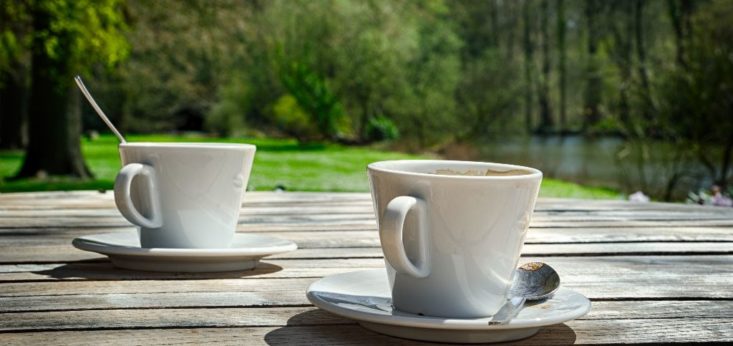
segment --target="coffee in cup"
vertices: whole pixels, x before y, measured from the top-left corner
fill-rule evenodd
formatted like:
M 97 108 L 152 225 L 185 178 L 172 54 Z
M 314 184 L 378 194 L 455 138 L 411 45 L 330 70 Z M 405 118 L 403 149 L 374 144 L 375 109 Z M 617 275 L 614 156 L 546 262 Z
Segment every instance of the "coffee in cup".
M 454 318 L 477 318 L 491 316 L 501 308 L 506 300 L 541 183 L 542 173 L 534 168 L 503 164 L 461 161 L 426 160 L 378 161 L 368 166 L 368 173 L 381 242 L 395 309 L 420 315 Z
M 116 205 L 126 219 L 139 227 L 140 242 L 143 248 L 229 248 L 235 232 L 243 194 L 248 182 L 256 146 L 247 144 L 209 143 L 128 143 L 120 144 L 119 148 L 123 166 L 116 179 L 114 188 Z

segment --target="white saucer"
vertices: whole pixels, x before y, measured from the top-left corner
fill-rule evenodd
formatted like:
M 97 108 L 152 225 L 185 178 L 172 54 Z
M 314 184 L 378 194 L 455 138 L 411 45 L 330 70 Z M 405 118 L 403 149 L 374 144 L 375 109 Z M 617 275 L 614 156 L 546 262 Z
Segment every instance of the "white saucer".
M 571 290 L 563 288 L 559 289 L 551 299 L 535 305 L 526 305 L 517 316 L 506 325 L 488 325 L 490 317 L 478 319 L 453 319 L 415 315 L 394 310 L 391 303 L 391 295 L 385 268 L 339 274 L 328 276 L 310 285 L 307 291 L 307 297 L 315 306 L 335 314 L 356 320 L 365 328 L 387 335 L 410 339 L 439 342 L 478 343 L 511 341 L 531 336 L 538 332 L 541 327 L 565 322 L 584 315 L 590 310 L 591 302 L 584 296 Z
M 167 272 L 210 272 L 239 271 L 254 268 L 262 257 L 274 254 L 292 251 L 297 249 L 297 245 L 289 240 L 284 240 L 268 236 L 245 233 L 236 233 L 230 248 L 212 249 L 151 248 L 141 248 L 137 232 L 125 232 L 123 233 L 110 233 L 84 236 L 74 239 L 72 245 L 79 249 L 107 255 L 115 266 L 128 269 L 148 271 Z

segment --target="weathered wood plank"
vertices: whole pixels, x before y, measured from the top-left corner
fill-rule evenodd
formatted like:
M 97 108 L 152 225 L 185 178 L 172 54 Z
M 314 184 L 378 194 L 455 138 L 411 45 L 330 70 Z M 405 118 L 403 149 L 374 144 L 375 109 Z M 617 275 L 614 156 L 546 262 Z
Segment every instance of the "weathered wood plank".
M 641 214 L 634 216 L 593 214 L 553 216 L 538 213 L 533 216 L 531 227 L 541 228 L 558 227 L 617 227 L 621 226 L 650 227 L 674 227 L 693 226 L 728 227 L 733 226 L 733 214 L 710 214 L 672 213 L 647 215 Z M 373 213 L 368 210 L 357 212 L 346 209 L 329 208 L 321 211 L 274 213 L 267 214 L 245 209 L 240 216 L 239 225 L 259 225 L 264 224 L 285 226 L 293 224 L 320 225 L 358 225 L 368 228 L 376 228 L 376 223 Z M 74 213 L 62 213 L 56 212 L 50 215 L 19 215 L 15 213 L 10 213 L 0 217 L 0 228 L 5 229 L 40 228 L 70 228 L 90 228 L 99 227 L 112 228 L 130 226 L 130 224 L 119 215 L 113 215 L 115 211 L 106 209 L 96 213 L 92 210 L 84 210 L 84 215 L 78 215 Z
M 0 210 L 30 207 L 40 210 L 45 209 L 57 209 L 61 206 L 79 207 L 96 209 L 102 207 L 114 208 L 112 192 L 102 193 L 94 191 L 77 191 L 75 192 L 0 193 Z M 632 203 L 621 200 L 589 200 L 546 198 L 539 198 L 537 205 L 537 210 L 550 212 L 557 211 L 563 212 L 574 211 L 601 211 L 605 210 L 616 211 L 620 210 L 649 211 L 655 210 L 664 211 L 678 210 L 688 212 L 715 213 L 715 212 L 731 214 L 730 208 L 715 208 L 692 205 L 665 203 Z M 275 193 L 269 192 L 246 192 L 243 205 L 252 207 L 274 205 L 284 207 L 288 205 L 298 204 L 317 205 L 324 203 L 341 206 L 351 203 L 370 205 L 371 201 L 369 193 L 320 193 L 298 192 Z
M 137 310 L 133 309 L 30 312 L 0 314 L 0 332 L 19 331 L 82 329 L 90 330 L 97 329 L 166 328 L 227 327 L 308 325 L 356 324 L 355 322 L 312 307 L 276 307 L 274 308 L 228 308 L 154 309 Z
M 305 289 L 314 279 L 263 279 L 259 280 L 239 280 L 235 283 L 220 281 L 211 282 L 207 287 L 202 287 L 201 281 L 193 281 L 189 283 L 178 281 L 165 283 L 169 287 L 163 287 L 155 282 L 146 281 L 151 287 L 144 289 L 140 286 L 134 287 L 135 291 L 150 291 L 156 289 L 166 292 L 148 293 L 108 293 L 68 294 L 68 289 L 58 295 L 8 296 L 0 297 L 0 312 L 62 311 L 66 310 L 180 308 L 262 307 L 280 307 L 305 306 L 309 304 L 305 297 Z M 589 283 L 585 282 L 575 283 L 571 282 L 564 285 L 583 293 L 591 299 L 614 300 L 662 299 L 666 300 L 684 298 L 695 300 L 733 299 L 732 293 L 724 291 L 729 289 L 728 283 L 721 280 L 710 283 L 700 281 L 691 283 L 687 290 L 683 288 L 668 287 L 659 282 L 636 282 L 641 286 L 637 289 L 630 290 L 632 282 L 627 280 L 622 282 Z M 215 291 L 225 289 L 214 285 L 226 283 L 228 291 Z M 93 287 L 76 285 L 79 291 Z M 684 283 L 671 281 L 667 285 L 679 285 Z M 118 291 L 122 290 L 106 288 L 100 291 Z M 182 292 L 182 288 L 190 288 L 189 292 Z
M 63 344 L 67 345 L 88 344 L 182 344 L 269 345 L 324 345 L 328 344 L 351 345 L 433 345 L 426 343 L 422 343 L 379 335 L 355 325 L 331 325 L 303 326 L 297 325 L 282 327 L 208 328 L 180 329 L 136 329 L 95 331 L 65 331 L 0 334 L 0 340 L 7 345 L 48 344 Z M 720 342 L 733 341 L 733 322 L 729 319 L 695 319 L 682 318 L 676 319 L 585 320 L 577 320 L 544 328 L 536 335 L 515 344 L 523 345 L 613 344 L 622 343 Z
M 553 210 L 535 209 L 534 218 L 542 221 L 547 219 L 571 221 L 588 220 L 656 220 L 679 219 L 687 220 L 692 219 L 724 219 L 733 217 L 733 209 L 727 208 L 700 208 L 688 208 L 669 210 L 641 210 L 633 209 L 611 210 Z M 240 211 L 243 219 L 249 216 L 278 216 L 301 215 L 327 215 L 340 214 L 373 216 L 374 211 L 371 201 L 333 205 L 306 204 L 294 206 L 288 205 L 256 206 L 245 205 Z M 26 209 L 8 208 L 0 208 L 0 220 L 11 218 L 23 219 L 28 218 L 73 218 L 88 219 L 112 218 L 116 220 L 123 220 L 120 214 L 113 205 L 107 205 L 107 208 L 66 208 L 40 209 L 35 206 L 30 206 Z
M 114 268 L 101 256 L 73 249 L 68 242 L 79 235 L 132 229 L 116 212 L 111 193 L 93 192 L 0 194 L 0 262 L 11 263 L 0 267 L 0 343 L 88 343 L 215 342 L 245 344 L 339 343 L 344 344 L 408 344 L 412 342 L 375 335 L 347 321 L 310 307 L 304 295 L 305 288 L 320 276 L 359 269 L 383 267 L 370 196 L 366 193 L 287 193 L 247 192 L 238 229 L 244 232 L 263 232 L 296 241 L 302 250 L 268 259 L 255 271 L 220 274 L 168 274 L 127 271 Z M 733 267 L 733 209 L 655 203 L 634 204 L 623 201 L 591 201 L 556 199 L 539 199 L 522 260 L 544 260 L 560 271 L 564 285 L 595 299 L 593 311 L 583 319 L 547 328 L 538 336 L 522 342 L 529 344 L 732 341 Z M 91 262 L 58 263 L 91 258 Z
M 290 261 L 289 269 L 241 279 L 236 273 L 218 274 L 163 274 L 135 272 L 100 268 L 97 274 L 92 272 L 76 273 L 80 279 L 122 279 L 127 277 L 147 280 L 105 281 L 11 282 L 0 284 L 0 311 L 76 310 L 81 309 L 242 306 L 275 306 L 308 304 L 303 293 L 308 285 L 323 274 L 349 271 L 362 268 L 378 268 L 384 265 L 379 259 L 348 260 L 332 261 Z M 564 258 L 550 262 L 560 273 L 565 287 L 575 289 L 592 299 L 733 299 L 730 283 L 733 279 L 733 260 L 732 256 L 652 257 L 585 258 L 573 261 Z M 66 274 L 62 269 L 47 273 L 50 277 L 73 278 L 73 270 Z M 313 278 L 291 278 L 291 274 L 302 270 Z
M 585 229 L 577 228 L 530 228 L 525 243 L 546 243 L 629 242 L 705 241 L 712 242 L 733 242 L 733 233 L 729 227 L 679 227 L 675 228 L 653 227 L 648 228 L 632 227 L 617 227 L 612 229 L 594 228 L 590 227 Z M 318 226 L 305 228 L 301 225 L 292 227 L 267 228 L 262 226 L 239 225 L 238 232 L 260 232 L 269 233 L 274 236 L 314 245 L 322 240 L 331 245 L 327 247 L 355 247 L 350 242 L 358 238 L 359 247 L 370 238 L 373 242 L 378 240 L 376 226 L 369 228 L 341 225 L 324 229 Z M 133 232 L 134 228 L 130 226 L 121 228 L 107 229 L 102 228 L 82 229 L 51 228 L 47 229 L 28 228 L 13 230 L 0 230 L 0 246 L 41 245 L 58 245 L 69 244 L 74 237 L 91 234 L 117 232 Z M 335 242 L 330 240 L 339 240 Z
M 682 252 L 686 252 L 684 242 L 713 242 L 721 244 L 711 245 L 710 251 L 727 251 L 725 242 L 733 242 L 733 233 L 727 228 L 697 228 L 648 229 L 642 228 L 617 228 L 612 232 L 596 229 L 530 229 L 526 241 L 528 251 L 532 251 L 531 244 L 542 244 L 549 245 L 534 253 L 546 255 L 558 254 L 558 252 L 551 253 L 547 249 L 567 242 L 566 248 L 571 248 L 580 243 L 600 244 L 620 242 L 619 247 L 627 247 L 632 250 L 636 246 L 627 243 L 643 244 L 643 242 L 677 242 L 681 244 L 666 243 L 648 244 L 643 251 L 642 245 L 637 245 L 641 252 L 657 247 L 656 252 L 672 251 L 663 249 L 675 247 Z M 103 233 L 104 229 L 95 229 L 91 231 L 41 230 L 35 230 L 0 234 L 0 263 L 27 263 L 72 261 L 86 259 L 101 258 L 101 255 L 81 251 L 73 248 L 70 243 L 74 237 L 86 234 Z M 374 230 L 368 231 L 324 231 L 268 232 L 272 235 L 295 241 L 301 249 L 374 248 L 379 247 L 378 233 Z M 691 244 L 690 248 L 697 246 L 695 252 L 704 250 L 704 246 Z M 114 231 L 124 230 L 129 231 L 133 228 L 123 228 Z M 607 247 L 607 252 L 614 252 Z M 591 253 L 596 250 L 586 250 Z
M 18 331 L 118 329 L 147 328 L 246 327 L 349 324 L 355 324 L 354 321 L 331 314 L 313 307 L 234 308 L 155 309 L 79 310 L 10 313 L 0 314 L 0 332 Z M 579 318 L 583 320 L 647 319 L 707 318 L 729 319 L 733 318 L 733 301 L 596 301 L 589 315 Z
M 369 268 L 384 268 L 384 261 L 380 258 L 338 258 L 334 259 L 265 259 L 256 269 L 238 272 L 212 273 L 163 273 L 136 271 L 116 268 L 106 261 L 61 264 L 1 266 L 0 277 L 5 284 L 0 285 L 0 296 L 11 295 L 15 292 L 33 294 L 32 292 L 48 292 L 39 294 L 52 294 L 55 286 L 58 294 L 63 294 L 65 285 L 35 285 L 31 283 L 15 283 L 11 281 L 37 281 L 82 280 L 90 285 L 89 280 L 165 280 L 229 279 L 250 278 L 254 279 L 285 278 L 316 278 L 334 273 Z M 579 282 L 586 278 L 590 281 L 606 281 L 640 280 L 648 282 L 671 279 L 680 280 L 693 278 L 692 283 L 702 280 L 733 280 L 733 255 L 701 256 L 672 256 L 553 257 L 549 258 L 523 257 L 519 263 L 541 260 L 553 266 L 563 277 L 563 283 Z M 152 287 L 150 283 L 132 282 L 118 282 L 114 288 L 142 286 L 148 288 Z M 107 283 L 92 284 L 105 288 Z M 608 276 L 618 273 L 621 277 Z M 111 291 L 115 292 L 137 292 L 135 291 Z
M 525 244 L 522 256 L 601 256 L 624 255 L 652 255 L 733 254 L 733 242 L 617 242 L 613 243 L 543 244 L 531 243 Z M 61 264 L 51 262 L 69 262 L 85 260 L 107 261 L 107 257 L 99 254 L 71 249 L 69 244 L 55 245 L 9 246 L 0 252 L 0 273 L 7 271 L 16 264 L 2 265 L 2 263 L 21 263 L 47 263 L 51 266 L 57 266 Z M 304 248 L 301 241 L 301 248 L 292 252 L 270 256 L 265 261 L 273 259 L 315 259 L 338 258 L 382 258 L 382 251 L 375 240 L 373 246 L 359 247 L 329 248 Z
M 369 200 L 370 196 L 369 192 L 283 192 L 279 193 L 264 191 L 246 191 L 244 198 L 244 202 L 258 203 L 298 202 L 343 201 L 354 201 Z M 61 200 L 67 201 L 76 200 L 112 200 L 113 191 L 59 191 L 37 192 L 0 193 L 0 202 L 11 201 L 21 202 L 26 201 Z M 610 206 L 638 205 L 644 207 L 674 206 L 679 204 L 653 202 L 649 203 L 632 203 L 621 199 L 615 200 L 610 199 L 602 200 L 588 200 L 568 198 L 540 198 L 539 203 L 557 207 L 562 207 L 569 204 L 576 206 L 593 206 L 597 205 Z

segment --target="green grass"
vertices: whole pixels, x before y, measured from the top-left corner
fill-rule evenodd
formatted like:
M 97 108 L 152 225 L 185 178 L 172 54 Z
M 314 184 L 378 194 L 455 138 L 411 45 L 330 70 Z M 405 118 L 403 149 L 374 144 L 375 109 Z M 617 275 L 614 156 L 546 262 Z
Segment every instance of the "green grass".
M 620 192 L 610 188 L 594 187 L 590 187 L 577 184 L 570 182 L 555 179 L 543 178 L 541 187 L 540 196 L 545 197 L 579 198 L 590 199 L 619 199 L 623 197 Z
M 220 139 L 196 136 L 144 135 L 128 136 L 128 140 L 136 142 L 212 142 L 246 142 L 257 146 L 255 161 L 248 187 L 251 190 L 261 191 L 272 190 L 279 185 L 283 186 L 289 191 L 368 191 L 368 183 L 366 175 L 366 165 L 371 162 L 383 160 L 427 158 L 425 156 L 413 155 L 364 147 L 349 147 L 332 144 L 319 144 L 299 145 L 295 140 L 238 138 Z M 111 189 L 116 174 L 120 167 L 117 140 L 113 136 L 105 135 L 91 141 L 86 139 L 82 140 L 82 148 L 86 161 L 97 179 L 90 181 L 81 181 L 69 178 L 51 177 L 43 179 L 6 180 L 0 181 L 0 192 L 101 189 Z M 586 187 L 576 184 L 545 178 L 542 185 L 541 195 L 549 197 L 600 198 L 619 198 L 619 192 L 607 189 Z M 23 153 L 19 151 L 0 151 L 0 176 L 7 177 L 14 175 L 21 165 Z

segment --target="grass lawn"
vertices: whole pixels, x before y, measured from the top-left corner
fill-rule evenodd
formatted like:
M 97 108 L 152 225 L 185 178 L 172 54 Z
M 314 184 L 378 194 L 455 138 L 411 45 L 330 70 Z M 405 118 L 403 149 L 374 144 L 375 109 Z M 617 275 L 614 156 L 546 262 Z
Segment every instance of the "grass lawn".
M 227 142 L 246 142 L 257 146 L 257 151 L 248 189 L 259 191 L 273 190 L 278 185 L 284 186 L 288 191 L 368 191 L 368 181 L 366 175 L 366 164 L 376 161 L 395 159 L 414 159 L 427 157 L 361 147 L 351 147 L 329 144 L 298 145 L 294 140 L 237 138 L 225 139 L 218 139 L 196 136 L 144 135 L 133 136 L 126 138 L 134 142 L 202 142 L 206 141 Z M 116 138 L 110 135 L 104 135 L 94 140 L 83 139 L 82 148 L 87 163 L 97 179 L 90 181 L 80 181 L 67 178 L 50 177 L 45 179 L 30 179 L 15 181 L 0 180 L 0 192 L 56 190 L 111 189 L 116 174 L 120 167 Z M 620 194 L 614 190 L 586 187 L 572 183 L 544 178 L 540 196 L 551 197 L 599 198 L 611 199 L 619 198 Z M 19 151 L 0 151 L 0 177 L 10 177 L 19 169 L 22 162 L 23 153 Z

